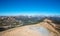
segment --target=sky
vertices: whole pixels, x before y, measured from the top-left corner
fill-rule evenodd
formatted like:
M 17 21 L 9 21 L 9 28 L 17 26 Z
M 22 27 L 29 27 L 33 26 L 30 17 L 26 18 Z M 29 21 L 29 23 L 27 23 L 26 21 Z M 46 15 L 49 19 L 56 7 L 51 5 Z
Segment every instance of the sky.
M 60 0 L 0 0 L 0 16 L 10 16 L 23 15 L 60 15 Z

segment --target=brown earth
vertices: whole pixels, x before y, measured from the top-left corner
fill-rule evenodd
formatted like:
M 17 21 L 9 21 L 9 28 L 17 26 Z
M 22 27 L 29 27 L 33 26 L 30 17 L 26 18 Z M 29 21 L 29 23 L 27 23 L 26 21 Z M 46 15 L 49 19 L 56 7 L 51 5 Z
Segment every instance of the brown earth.
M 51 23 L 53 21 L 46 19 L 43 22 L 34 25 L 22 26 L 23 27 L 13 28 L 13 29 L 10 29 L 2 32 L 0 32 L 0 36 L 43 36 L 44 34 L 41 33 L 36 30 L 32 30 L 28 28 L 32 27 L 32 26 L 44 27 L 45 28 L 48 29 L 49 32 L 50 32 L 49 36 L 60 36 L 60 33 L 55 29 L 55 27 L 54 27 L 55 25 L 53 23 Z M 50 24 L 49 24 L 50 23 Z M 52 24 L 52 25 L 51 25 Z M 53 26 L 52 25 L 53 25 Z

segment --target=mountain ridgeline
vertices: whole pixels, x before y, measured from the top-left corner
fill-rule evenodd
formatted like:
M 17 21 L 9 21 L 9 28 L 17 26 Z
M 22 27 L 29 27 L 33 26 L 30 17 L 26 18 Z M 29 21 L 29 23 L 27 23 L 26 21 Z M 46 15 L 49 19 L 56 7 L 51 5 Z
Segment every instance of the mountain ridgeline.
M 47 19 L 45 18 L 49 19 L 53 21 L 53 23 L 60 25 L 60 17 L 54 17 L 56 16 L 51 17 L 51 16 L 48 17 L 44 16 L 0 16 L 0 31 L 12 28 L 17 27 L 18 27 L 26 25 L 31 25 L 36 24 L 41 22 L 45 19 Z

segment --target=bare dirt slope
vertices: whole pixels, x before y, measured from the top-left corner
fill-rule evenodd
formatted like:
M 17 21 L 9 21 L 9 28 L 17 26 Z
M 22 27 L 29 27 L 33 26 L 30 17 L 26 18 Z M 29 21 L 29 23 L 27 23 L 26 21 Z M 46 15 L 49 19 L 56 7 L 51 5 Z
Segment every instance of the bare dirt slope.
M 53 29 L 55 28 L 51 26 L 53 25 L 51 25 L 46 22 L 50 22 L 51 24 L 51 20 L 45 19 L 43 22 L 33 25 L 24 26 L 12 29 L 6 31 L 0 32 L 0 36 L 60 36 L 59 34 L 60 34 L 57 30 Z

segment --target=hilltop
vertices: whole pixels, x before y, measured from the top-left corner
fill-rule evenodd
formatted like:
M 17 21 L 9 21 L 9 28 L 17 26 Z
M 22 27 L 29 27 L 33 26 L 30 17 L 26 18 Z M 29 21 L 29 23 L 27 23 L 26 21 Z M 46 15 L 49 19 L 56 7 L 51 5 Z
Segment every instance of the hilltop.
M 32 25 L 28 25 L 16 28 L 8 30 L 1 32 L 0 33 L 1 36 L 60 36 L 60 32 L 56 29 L 56 24 L 52 23 L 52 20 L 48 19 L 44 19 L 42 22 Z M 43 32 L 44 32 L 44 33 L 43 34 Z

